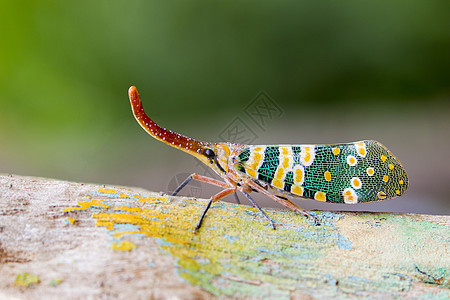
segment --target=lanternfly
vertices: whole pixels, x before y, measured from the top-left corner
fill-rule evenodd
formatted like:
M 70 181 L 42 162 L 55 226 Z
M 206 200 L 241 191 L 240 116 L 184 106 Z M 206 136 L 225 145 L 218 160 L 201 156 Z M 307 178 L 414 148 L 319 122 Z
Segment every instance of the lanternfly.
M 158 126 L 144 111 L 137 89 L 133 85 L 128 92 L 134 116 L 143 129 L 156 139 L 192 155 L 215 171 L 224 180 L 221 181 L 193 173 L 171 194 L 175 195 L 193 179 L 220 187 L 224 189 L 211 197 L 194 230 L 199 229 L 206 214 L 212 203 L 237 191 L 243 193 L 261 212 L 275 229 L 274 221 L 259 207 L 249 194 L 254 191 L 265 195 L 285 206 L 312 219 L 317 226 L 318 222 L 315 217 L 289 200 L 286 196 L 293 196 L 327 202 L 352 204 L 390 199 L 402 195 L 408 187 L 408 178 L 405 170 L 398 159 L 384 146 L 376 141 L 368 140 L 351 143 L 315 145 L 247 145 L 232 143 L 213 143 L 198 141 Z

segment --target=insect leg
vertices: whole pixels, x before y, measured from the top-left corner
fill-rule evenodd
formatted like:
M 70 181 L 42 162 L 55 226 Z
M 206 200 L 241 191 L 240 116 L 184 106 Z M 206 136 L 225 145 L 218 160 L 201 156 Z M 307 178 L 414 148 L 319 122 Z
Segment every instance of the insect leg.
M 213 201 L 212 198 L 211 198 L 207 204 L 207 205 L 202 213 L 198 222 L 196 226 L 193 231 L 195 234 L 196 232 L 200 227 L 205 216 L 207 211 L 208 211 Z
M 236 192 L 234 194 L 236 201 L 237 204 L 241 204 L 238 196 Z
M 289 200 L 288 199 L 284 199 L 273 194 L 263 188 L 253 181 L 249 179 L 245 181 L 245 185 L 246 184 L 253 189 L 269 197 L 275 201 L 292 210 L 296 212 L 298 212 L 309 218 L 313 220 L 315 226 L 319 225 L 318 221 L 317 221 L 316 217 L 310 214 L 305 210 L 301 208 Z
M 225 197 L 230 194 L 235 192 L 236 191 L 236 187 L 230 187 L 223 190 L 215 195 L 211 197 L 201 216 L 195 228 L 194 229 L 194 233 L 200 228 L 203 220 L 212 203 L 217 201 L 224 197 Z
M 171 195 L 172 196 L 176 196 L 180 190 L 186 186 L 192 179 L 192 175 L 191 175 L 187 177 L 176 189 Z
M 250 196 L 248 193 L 242 190 L 241 192 L 251 201 L 256 208 L 258 208 L 261 213 L 268 219 L 272 226 L 275 231 L 276 228 L 274 222 L 263 210 Z
M 228 185 L 225 183 L 212 178 L 207 177 L 199 175 L 195 173 L 194 173 L 187 177 L 185 181 L 183 181 L 171 195 L 176 196 L 180 190 L 186 186 L 190 181 L 190 180 L 194 179 L 198 181 L 203 182 L 214 185 L 224 188 L 228 188 Z

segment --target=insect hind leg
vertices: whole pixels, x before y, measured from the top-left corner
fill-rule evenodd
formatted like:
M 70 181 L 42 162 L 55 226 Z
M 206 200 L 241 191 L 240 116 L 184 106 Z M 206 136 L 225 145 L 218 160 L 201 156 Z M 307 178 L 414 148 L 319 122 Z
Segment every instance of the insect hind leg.
M 241 204 L 240 201 L 240 200 L 236 192 L 234 194 L 235 199 L 237 204 Z
M 241 191 L 252 203 L 269 221 L 274 230 L 276 229 L 273 219 L 271 219 L 257 203 L 252 199 L 248 193 L 242 190 Z
M 305 210 L 301 208 L 286 198 L 285 197 L 276 195 L 271 193 L 253 181 L 251 180 L 246 180 L 246 184 L 251 188 L 269 197 L 275 201 L 292 210 L 296 212 L 298 212 L 309 218 L 313 221 L 316 226 L 320 225 L 316 217 L 312 215 Z

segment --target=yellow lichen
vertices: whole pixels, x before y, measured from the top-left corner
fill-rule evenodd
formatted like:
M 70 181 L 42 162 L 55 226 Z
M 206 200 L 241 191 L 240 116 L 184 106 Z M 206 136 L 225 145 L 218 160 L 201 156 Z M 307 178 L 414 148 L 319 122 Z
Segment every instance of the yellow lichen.
M 39 282 L 39 278 L 37 275 L 26 273 L 28 272 L 23 272 L 25 273 L 18 274 L 16 278 L 15 283 L 18 286 L 23 286 L 28 287 L 34 284 L 38 284 Z
M 130 251 L 136 248 L 136 245 L 133 243 L 129 241 L 121 241 L 119 242 L 112 242 L 109 247 L 110 248 L 116 250 L 126 251 Z

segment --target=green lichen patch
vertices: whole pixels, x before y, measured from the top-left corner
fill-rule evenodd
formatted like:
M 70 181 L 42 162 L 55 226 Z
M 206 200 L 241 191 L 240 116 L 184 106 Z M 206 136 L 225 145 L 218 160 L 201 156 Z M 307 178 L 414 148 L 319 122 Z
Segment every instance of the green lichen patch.
M 127 237 L 135 235 L 157 238 L 161 250 L 176 258 L 176 269 L 181 278 L 218 296 L 230 296 L 272 298 L 290 298 L 295 291 L 321 297 L 345 298 L 349 295 L 358 296 L 377 295 L 381 297 L 396 297 L 412 289 L 416 273 L 414 269 L 415 257 L 404 257 L 404 253 L 413 254 L 417 250 L 409 239 L 422 230 L 430 230 L 434 240 L 428 240 L 428 249 L 449 246 L 441 243 L 442 228 L 423 222 L 403 220 L 395 216 L 379 214 L 349 214 L 322 212 L 315 213 L 321 225 L 316 227 L 304 216 L 292 212 L 273 210 L 265 210 L 275 221 L 278 229 L 274 230 L 256 208 L 219 202 L 214 204 L 208 212 L 201 228 L 196 234 L 192 232 L 205 205 L 205 201 L 183 198 L 183 200 L 162 196 L 148 196 L 132 195 L 104 189 L 80 202 L 81 210 L 92 210 L 97 226 L 105 227 L 117 245 L 128 245 Z M 419 237 L 419 246 L 423 248 L 427 242 L 427 237 Z M 399 239 L 406 244 L 399 249 L 392 239 Z M 373 249 L 370 257 L 361 255 L 363 249 Z M 431 270 L 435 273 L 441 268 L 447 268 L 444 263 Z M 64 209 L 76 213 L 80 207 Z

